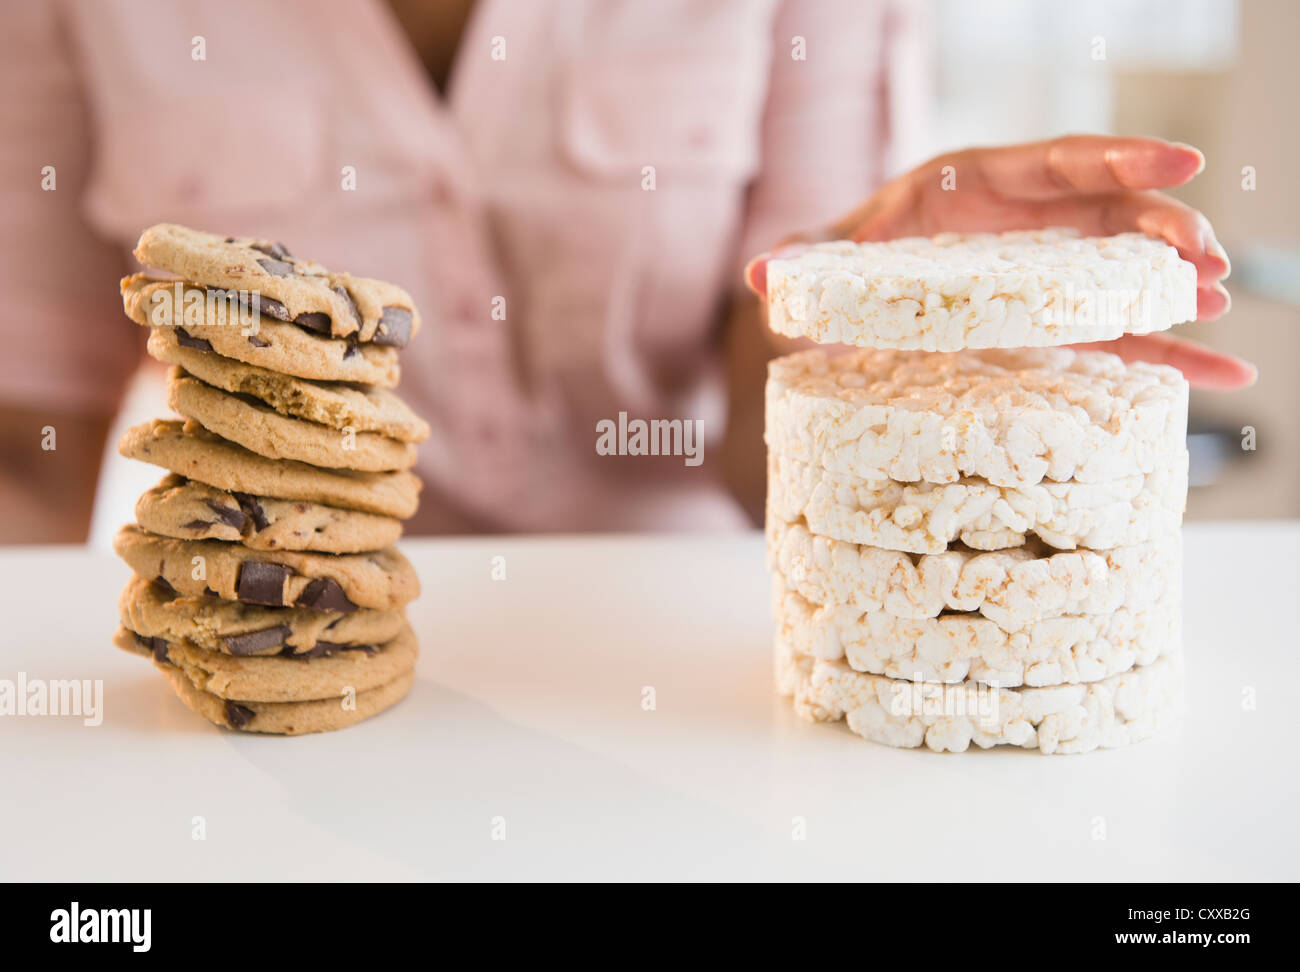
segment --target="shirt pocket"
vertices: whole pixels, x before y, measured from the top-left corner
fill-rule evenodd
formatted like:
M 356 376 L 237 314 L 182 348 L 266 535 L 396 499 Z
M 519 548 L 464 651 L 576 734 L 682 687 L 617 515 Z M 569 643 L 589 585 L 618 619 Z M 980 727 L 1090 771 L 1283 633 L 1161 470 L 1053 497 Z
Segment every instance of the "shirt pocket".
M 584 55 L 571 60 L 560 75 L 559 139 L 562 157 L 582 175 L 604 180 L 633 180 L 639 186 L 646 166 L 654 167 L 657 185 L 660 179 L 747 181 L 757 168 L 765 71 L 763 46 L 732 41 L 733 51 L 693 43 L 622 51 L 615 55 Z
M 324 109 L 305 91 L 281 88 L 269 93 L 263 85 L 236 85 L 219 95 L 189 95 L 175 102 L 161 97 L 133 105 L 119 117 L 102 117 L 97 127 L 96 160 L 87 188 L 86 207 L 91 222 L 108 235 L 133 238 L 142 227 L 162 219 L 216 228 L 266 224 L 268 214 L 297 209 L 311 196 L 327 189 L 327 122 Z

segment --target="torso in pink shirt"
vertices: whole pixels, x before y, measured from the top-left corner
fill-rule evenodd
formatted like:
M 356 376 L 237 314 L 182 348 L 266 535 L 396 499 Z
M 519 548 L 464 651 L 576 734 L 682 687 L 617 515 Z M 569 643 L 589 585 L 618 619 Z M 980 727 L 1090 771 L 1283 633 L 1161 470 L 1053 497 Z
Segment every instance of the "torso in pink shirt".
M 396 21 L 383 2 L 86 0 L 15 8 L 0 71 L 7 89 L 26 88 L 31 98 L 7 107 L 6 129 L 19 136 L 0 153 L 5 210 L 6 349 L 0 380 L 3 394 L 109 408 L 139 349 L 116 301 L 115 276 L 131 268 L 122 257 L 143 227 L 163 219 L 230 234 L 271 236 L 326 265 L 393 280 L 413 293 L 428 325 L 403 355 L 402 393 L 434 428 L 421 453 L 427 511 L 412 527 L 437 528 L 447 509 L 489 528 L 513 530 L 728 528 L 744 519 L 714 478 L 707 460 L 725 426 L 716 332 L 743 257 L 794 230 L 823 223 L 860 202 L 881 179 L 901 122 L 915 120 L 907 83 L 920 59 L 911 9 L 889 0 L 638 2 L 480 0 L 460 44 L 448 101 L 440 100 Z M 597 422 L 627 418 L 702 420 L 704 462 L 598 455 Z M 14 174 L 58 165 L 58 195 Z M 207 59 L 192 59 L 199 36 Z

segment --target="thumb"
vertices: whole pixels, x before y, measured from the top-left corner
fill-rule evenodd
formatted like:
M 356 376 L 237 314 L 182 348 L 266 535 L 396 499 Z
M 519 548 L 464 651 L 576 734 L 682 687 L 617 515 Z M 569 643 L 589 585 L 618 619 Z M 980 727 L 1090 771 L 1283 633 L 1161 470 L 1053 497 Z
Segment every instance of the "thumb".
M 832 233 L 828 230 L 791 234 L 783 238 L 770 251 L 766 251 L 752 258 L 745 266 L 743 274 L 746 285 L 759 297 L 766 298 L 766 276 L 767 264 L 770 259 L 791 257 L 808 249 L 810 245 L 833 238 Z

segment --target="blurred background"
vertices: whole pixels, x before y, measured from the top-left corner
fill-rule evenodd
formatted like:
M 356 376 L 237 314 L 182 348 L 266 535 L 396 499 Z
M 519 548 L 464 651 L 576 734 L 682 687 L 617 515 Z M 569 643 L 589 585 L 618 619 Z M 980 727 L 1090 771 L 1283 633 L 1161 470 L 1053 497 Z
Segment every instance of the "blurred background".
M 1300 187 L 1287 173 L 1300 148 L 1293 101 L 1300 89 L 1300 64 L 1294 50 L 1300 31 L 1300 4 L 1287 0 L 1100 0 L 1049 4 L 1032 0 L 932 0 L 935 43 L 933 116 L 928 142 L 915 149 L 921 159 L 956 146 L 1024 141 L 1077 130 L 1157 136 L 1198 146 L 1207 158 L 1205 172 L 1173 194 L 1206 213 L 1232 260 L 1232 310 L 1217 322 L 1182 325 L 1176 331 L 1257 363 L 1261 374 L 1254 388 L 1228 394 L 1193 392 L 1189 427 L 1192 473 L 1187 518 L 1300 517 Z M 1255 451 L 1242 450 L 1243 427 L 1255 429 Z M 1255 189 L 1242 188 L 1251 171 Z
M 1184 325 L 1179 332 L 1253 361 L 1261 368 L 1256 387 L 1231 394 L 1193 393 L 1190 444 L 1193 456 L 1188 518 L 1300 517 L 1300 222 L 1300 189 L 1287 173 L 1300 148 L 1292 101 L 1300 87 L 1300 68 L 1293 45 L 1300 32 L 1300 4 L 1287 0 L 1090 0 L 1081 3 L 1040 0 L 929 0 L 927 8 L 929 78 L 918 90 L 904 92 L 899 106 L 926 119 L 923 131 L 893 146 L 888 175 L 896 174 L 940 152 L 967 146 L 1035 140 L 1073 131 L 1149 135 L 1195 144 L 1208 158 L 1205 172 L 1175 195 L 1208 214 L 1233 261 L 1231 311 L 1218 323 Z M 143 362 L 109 438 L 92 525 L 92 542 L 105 547 L 119 524 L 131 520 L 135 498 L 158 480 L 158 469 L 119 458 L 113 446 L 122 428 L 166 412 L 161 366 Z M 1242 448 L 1247 429 L 1253 430 L 1254 450 Z

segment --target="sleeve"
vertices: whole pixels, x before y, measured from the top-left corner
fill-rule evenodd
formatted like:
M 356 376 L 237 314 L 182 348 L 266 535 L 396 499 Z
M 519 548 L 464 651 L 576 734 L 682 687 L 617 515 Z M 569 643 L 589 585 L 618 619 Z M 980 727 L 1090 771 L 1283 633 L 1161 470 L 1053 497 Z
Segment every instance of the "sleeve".
M 788 234 L 825 225 L 859 205 L 888 178 L 916 160 L 913 155 L 927 121 L 929 98 L 929 9 L 915 0 L 784 0 L 774 18 L 769 89 L 762 123 L 760 168 L 750 191 L 740 243 L 741 262 L 766 249 Z
M 111 413 L 140 358 L 141 334 L 122 314 L 117 284 L 127 262 L 120 247 L 95 235 L 83 215 L 82 196 L 92 162 L 87 101 L 64 23 L 62 4 L 2 0 L 6 30 L 0 33 L 0 88 L 8 93 L 0 104 L 0 210 L 6 214 L 0 230 L 0 292 L 5 296 L 0 321 L 0 403 L 82 414 Z

